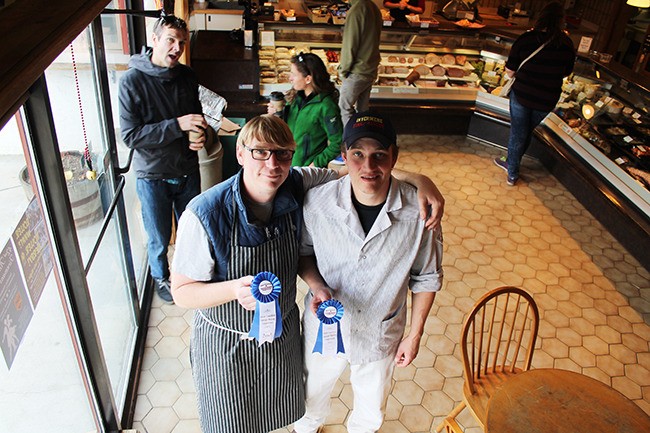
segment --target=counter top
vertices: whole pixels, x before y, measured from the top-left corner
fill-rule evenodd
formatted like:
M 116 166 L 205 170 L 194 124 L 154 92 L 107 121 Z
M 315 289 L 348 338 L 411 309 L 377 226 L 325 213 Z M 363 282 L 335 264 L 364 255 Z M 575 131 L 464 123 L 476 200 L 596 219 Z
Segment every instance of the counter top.
M 392 25 L 383 27 L 383 31 L 399 30 L 400 31 L 410 31 L 414 33 L 437 33 L 456 32 L 462 34 L 470 34 L 480 32 L 488 32 L 493 34 L 511 39 L 515 39 L 520 35 L 532 27 L 532 22 L 527 25 L 516 25 L 509 22 L 504 18 L 498 15 L 481 13 L 482 23 L 486 26 L 481 28 L 472 28 L 457 26 L 454 21 L 449 20 L 440 14 L 434 13 L 432 18 L 438 21 L 438 25 L 427 28 L 423 28 L 412 26 L 405 22 L 393 22 Z M 257 17 L 259 23 L 263 24 L 287 26 L 305 26 L 327 28 L 343 28 L 343 26 L 330 23 L 313 23 L 309 18 L 306 13 L 299 9 L 295 11 L 295 21 L 286 21 L 282 19 L 275 22 L 272 16 L 261 16 Z M 585 35 L 593 35 L 596 33 L 593 29 L 586 27 L 580 27 L 571 31 L 572 35 L 577 37 Z

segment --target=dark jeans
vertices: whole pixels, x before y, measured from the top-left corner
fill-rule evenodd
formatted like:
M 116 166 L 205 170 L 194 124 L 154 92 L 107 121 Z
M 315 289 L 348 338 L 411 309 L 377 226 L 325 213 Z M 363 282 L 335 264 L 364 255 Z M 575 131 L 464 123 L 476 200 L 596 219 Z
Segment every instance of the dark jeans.
M 513 180 L 519 178 L 519 170 L 521 161 L 531 142 L 533 131 L 550 112 L 535 110 L 525 107 L 518 102 L 514 90 L 510 94 L 509 107 L 511 122 L 507 156 L 508 172 L 508 177 Z
M 144 226 L 148 236 L 147 249 L 151 276 L 158 279 L 169 278 L 169 266 L 167 256 L 168 246 L 171 238 L 172 222 L 172 210 L 177 220 L 185 209 L 190 200 L 200 193 L 200 177 L 198 172 L 181 178 L 171 179 L 137 179 L 136 188 L 141 204 Z

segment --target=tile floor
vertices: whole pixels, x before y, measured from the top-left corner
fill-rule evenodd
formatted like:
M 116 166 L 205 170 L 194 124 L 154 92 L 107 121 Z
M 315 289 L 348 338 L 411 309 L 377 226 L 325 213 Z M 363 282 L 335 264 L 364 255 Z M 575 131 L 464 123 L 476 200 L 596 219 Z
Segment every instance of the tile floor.
M 445 282 L 428 319 L 419 355 L 411 366 L 396 370 L 382 433 L 430 432 L 461 398 L 463 382 L 458 343 L 463 316 L 486 290 L 502 285 L 518 285 L 532 293 L 540 309 L 541 323 L 533 364 L 534 368 L 551 367 L 576 371 L 595 378 L 617 389 L 650 414 L 650 273 L 639 265 L 569 192 L 536 161 L 526 158 L 517 187 L 506 186 L 504 173 L 491 162 L 502 151 L 464 137 L 401 136 L 398 167 L 431 176 L 446 197 L 446 213 L 443 221 Z M 175 306 L 164 306 L 156 299 L 152 310 L 133 427 L 142 433 L 200 433 L 188 356 L 188 346 L 192 313 Z M 332 413 L 323 431 L 327 433 L 346 432 L 344 424 L 352 402 L 349 380 L 343 376 L 332 396 Z M 465 410 L 458 419 L 469 433 L 482 431 Z

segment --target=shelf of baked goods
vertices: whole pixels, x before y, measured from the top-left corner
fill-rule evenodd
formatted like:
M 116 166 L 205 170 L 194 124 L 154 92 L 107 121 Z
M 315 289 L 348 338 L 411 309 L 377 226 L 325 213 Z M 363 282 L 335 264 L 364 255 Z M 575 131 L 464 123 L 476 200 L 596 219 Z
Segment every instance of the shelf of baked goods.
M 479 83 L 479 76 L 474 72 L 475 67 L 467 61 L 467 56 L 450 54 L 438 55 L 434 53 L 420 54 L 385 53 L 378 68 L 378 86 L 400 86 L 405 81 L 409 81 L 405 84 L 423 88 L 477 87 Z
M 611 92 L 611 84 L 581 77 L 565 80 L 561 98 L 554 112 L 545 120 L 545 124 L 554 126 L 560 130 L 565 142 L 593 166 L 606 178 L 650 216 L 650 117 L 643 111 L 631 106 Z
M 378 68 L 378 80 L 371 93 L 371 97 L 394 98 L 403 95 L 411 99 L 434 99 L 473 100 L 480 85 L 480 78 L 475 71 L 477 64 L 482 64 L 479 56 L 469 56 L 462 54 L 455 55 L 448 53 L 426 53 L 383 52 L 381 62 Z M 272 47 L 261 47 L 258 52 L 260 65 L 260 94 L 267 97 L 273 91 L 288 91 L 291 86 L 289 80 L 292 56 L 301 52 L 310 52 L 319 56 L 324 61 L 333 82 L 340 84 L 338 77 L 339 54 L 337 50 L 299 46 L 289 47 L 276 46 Z M 418 74 L 412 74 L 414 70 Z

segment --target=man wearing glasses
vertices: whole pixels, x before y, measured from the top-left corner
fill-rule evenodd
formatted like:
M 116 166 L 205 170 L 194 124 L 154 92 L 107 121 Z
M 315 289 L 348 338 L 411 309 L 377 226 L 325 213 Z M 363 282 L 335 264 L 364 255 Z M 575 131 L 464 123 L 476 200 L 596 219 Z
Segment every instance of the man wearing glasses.
M 207 123 L 202 114 L 202 108 L 198 94 L 198 82 L 193 70 L 178 62 L 188 39 L 188 31 L 185 21 L 174 16 L 164 15 L 156 22 L 152 36 L 153 46 L 132 57 L 129 62 L 129 69 L 121 79 L 119 91 L 119 112 L 122 137 L 126 145 L 134 150 L 133 163 L 137 178 L 136 188 L 141 204 L 144 226 L 148 236 L 148 258 L 151 274 L 157 285 L 157 293 L 164 302 L 173 303 L 170 288 L 167 252 L 172 230 L 172 212 L 179 218 L 189 201 L 201 192 L 197 151 L 204 147 Z
M 302 198 L 305 189 L 336 178 L 336 172 L 311 168 L 290 169 L 296 144 L 286 123 L 276 116 L 266 115 L 251 119 L 242 129 L 237 139 L 236 157 L 243 169 L 236 175 L 202 193 L 189 204 L 179 223 L 172 269 L 172 291 L 176 305 L 196 309 L 191 338 L 191 359 L 202 433 L 245 433 L 272 431 L 292 423 L 304 413 L 304 396 L 299 312 L 296 302 L 296 283 L 298 260 L 298 245 L 302 223 Z M 281 312 L 282 335 L 271 342 L 259 345 L 257 341 L 245 339 L 252 324 L 256 302 L 251 292 L 252 277 L 261 272 L 272 272 L 281 282 L 281 292 L 277 301 Z

